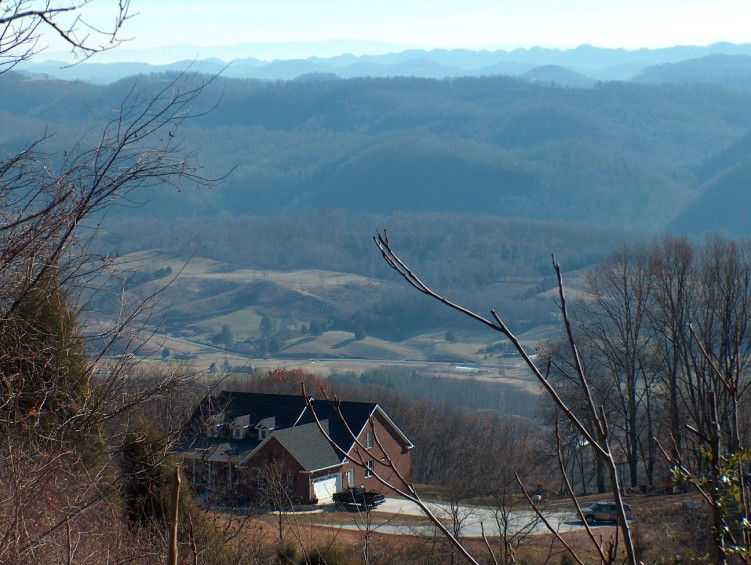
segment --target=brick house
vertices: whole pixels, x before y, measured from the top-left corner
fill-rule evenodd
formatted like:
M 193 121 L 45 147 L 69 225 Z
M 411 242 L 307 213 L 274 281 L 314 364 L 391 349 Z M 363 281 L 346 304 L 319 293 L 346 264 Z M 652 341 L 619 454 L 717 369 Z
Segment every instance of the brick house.
M 297 502 L 315 501 L 320 504 L 330 502 L 333 494 L 352 486 L 362 486 L 369 490 L 382 491 L 386 490 L 372 474 L 378 473 L 388 480 L 394 472 L 384 464 L 387 454 L 404 478 L 409 480 L 412 443 L 377 403 L 339 402 L 340 416 L 332 401 L 314 400 L 313 408 L 326 434 L 342 451 L 335 449 L 316 423 L 314 416 L 302 396 L 231 392 L 225 391 L 201 401 L 185 428 L 182 441 L 175 454 L 182 462 L 184 472 L 197 493 L 207 492 L 242 503 L 266 497 L 266 503 L 274 503 L 268 498 L 277 492 Z M 361 458 L 367 468 L 353 464 Z M 353 434 L 363 447 L 358 446 Z

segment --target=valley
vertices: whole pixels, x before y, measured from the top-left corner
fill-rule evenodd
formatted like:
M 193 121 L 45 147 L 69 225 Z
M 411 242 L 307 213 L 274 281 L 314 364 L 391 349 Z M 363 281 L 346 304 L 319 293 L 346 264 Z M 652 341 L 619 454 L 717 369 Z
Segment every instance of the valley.
M 143 298 L 157 292 L 169 307 L 149 313 L 149 320 L 157 320 L 156 324 L 146 323 L 140 332 L 144 337 L 133 350 L 147 363 L 185 362 L 208 378 L 215 378 L 219 372 L 230 375 L 279 368 L 300 368 L 322 377 L 340 373 L 360 374 L 374 370 L 407 369 L 434 377 L 501 383 L 537 394 L 537 385 L 520 359 L 499 337 L 481 329 L 432 328 L 398 340 L 362 335 L 334 327 L 310 334 L 310 324 L 319 320 L 323 327 L 337 322 L 325 318 L 326 314 L 343 309 L 351 310 L 366 300 L 374 300 L 393 284 L 357 275 L 319 270 L 278 271 L 241 268 L 235 269 L 222 262 L 193 257 L 187 261 L 160 251 L 130 253 L 118 258 L 116 263 L 121 270 L 120 280 L 137 281 L 132 273 L 160 273 L 162 277 L 129 287 L 129 294 Z M 550 324 L 537 326 L 518 336 L 531 352 L 538 343 L 557 335 L 559 328 L 551 318 Z M 217 344 L 215 339 L 225 326 L 232 336 L 231 343 Z M 277 345 L 270 351 L 263 344 L 273 337 Z M 263 328 L 263 319 L 272 320 L 273 329 Z M 515 281 L 509 285 L 516 291 L 520 281 Z
M 532 49 L 503 54 L 447 52 L 408 51 L 391 57 L 260 64 L 247 60 L 216 74 L 201 74 L 216 62 L 148 69 L 154 72 L 99 80 L 65 80 L 18 60 L 0 61 L 0 187 L 2 191 L 2 425 L 7 439 L 0 453 L 0 478 L 13 488 L 0 509 L 5 517 L 0 556 L 74 563 L 74 553 L 148 563 L 162 553 L 168 527 L 183 555 L 205 563 L 310 563 L 322 548 L 302 540 L 287 517 L 295 507 L 321 504 L 343 485 L 398 490 L 410 498 L 413 484 L 447 510 L 443 535 L 412 539 L 413 556 L 384 536 L 375 544 L 391 559 L 370 560 L 371 538 L 349 538 L 341 563 L 456 563 L 457 550 L 481 551 L 497 563 L 520 563 L 544 541 L 547 562 L 568 563 L 570 548 L 560 537 L 540 536 L 529 505 L 552 502 L 553 515 L 571 523 L 568 490 L 617 510 L 621 527 L 603 526 L 576 550 L 607 563 L 723 554 L 728 543 L 751 540 L 747 487 L 751 348 L 751 255 L 748 177 L 751 172 L 751 64 L 749 45 L 648 52 Z M 472 512 L 500 526 L 482 548 L 475 529 L 460 531 Z M 634 503 L 638 518 L 631 535 L 625 498 Z M 265 75 L 235 73 L 247 64 Z M 361 415 L 347 421 L 344 404 Z

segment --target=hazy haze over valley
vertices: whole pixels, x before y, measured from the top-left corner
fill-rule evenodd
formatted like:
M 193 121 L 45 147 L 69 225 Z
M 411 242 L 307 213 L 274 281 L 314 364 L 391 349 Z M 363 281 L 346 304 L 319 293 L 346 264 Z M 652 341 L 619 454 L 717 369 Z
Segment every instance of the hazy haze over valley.
M 751 510 L 747 491 L 751 438 L 751 28 L 751 3 L 739 1 L 388 0 L 372 3 L 332 0 L 253 2 L 188 0 L 0 1 L 0 450 L 0 480 L 9 493 L 0 499 L 0 562 L 141 563 L 191 561 L 208 565 L 323 562 L 333 564 L 586 563 L 717 562 L 751 559 Z M 402 495 L 424 511 L 414 516 L 383 500 L 384 493 Z M 438 501 L 436 517 L 421 500 Z
M 747 174 L 751 157 L 751 45 L 720 43 L 709 46 L 627 50 L 583 46 L 572 49 L 533 48 L 505 51 L 437 50 L 293 60 L 185 61 L 159 67 L 135 64 L 88 62 L 62 69 L 56 63 L 30 63 L 0 78 L 4 123 L 0 149 L 15 151 L 29 133 L 60 132 L 43 142 L 55 159 L 64 158 L 67 137 L 85 137 L 92 119 L 105 119 L 132 87 L 143 96 L 155 92 L 187 68 L 192 84 L 208 83 L 192 111 L 198 116 L 173 133 L 207 175 L 226 178 L 213 190 L 159 188 L 135 193 L 112 214 L 101 244 L 107 255 L 157 251 L 158 260 L 136 260 L 129 268 L 152 272 L 175 269 L 190 256 L 221 262 L 221 269 L 319 270 L 357 274 L 388 285 L 384 287 L 351 286 L 352 300 L 341 301 L 338 286 L 310 300 L 276 280 L 262 292 L 255 282 L 201 282 L 202 303 L 175 301 L 165 320 L 209 338 L 228 321 L 238 337 L 253 339 L 264 314 L 297 325 L 320 319 L 347 332 L 364 323 L 370 335 L 397 341 L 427 330 L 445 331 L 455 320 L 394 284 L 369 241 L 375 230 L 389 228 L 437 285 L 478 307 L 498 306 L 523 330 L 551 325 L 549 254 L 554 253 L 570 271 L 593 266 L 624 241 L 643 241 L 664 232 L 698 237 L 708 229 L 749 236 Z M 45 79 L 45 73 L 80 78 L 74 81 Z M 298 347 L 286 350 L 287 355 L 316 355 Z M 447 269 L 443 261 L 450 256 L 460 269 Z
M 245 356 L 408 359 L 472 362 L 498 354 L 500 346 L 469 331 L 470 326 L 397 284 L 372 246 L 371 235 L 386 227 L 424 274 L 443 291 L 475 308 L 497 307 L 534 344 L 557 332 L 551 300 L 550 253 L 563 263 L 574 291 L 583 288 L 583 275 L 626 242 L 644 242 L 669 232 L 698 240 L 707 231 L 750 236 L 748 174 L 751 169 L 751 47 L 741 29 L 709 34 L 711 14 L 700 6 L 668 3 L 638 15 L 663 22 L 659 29 L 629 24 L 633 8 L 577 7 L 538 1 L 539 18 L 479 1 L 461 8 L 440 2 L 424 12 L 386 1 L 377 17 L 355 9 L 337 22 L 297 5 L 295 9 L 225 6 L 232 22 L 220 10 L 204 15 L 202 31 L 188 36 L 196 3 L 148 5 L 123 28 L 133 30 L 133 41 L 72 66 L 55 46 L 1 77 L 0 150 L 10 155 L 36 135 L 54 162 L 66 160 L 70 138 L 86 144 L 92 121 L 106 122 L 127 95 L 150 97 L 181 74 L 204 91 L 187 112 L 196 116 L 169 133 L 204 174 L 222 181 L 213 189 L 154 187 L 134 192 L 110 214 L 98 240 L 102 255 L 117 258 L 132 295 L 147 294 L 181 272 L 164 295 L 171 297 L 161 316 L 164 334 L 207 345 L 224 331 L 232 332 L 232 352 Z M 354 332 L 360 338 L 296 339 L 313 322 L 333 332 Z M 264 22 L 271 36 L 246 24 L 240 35 L 235 24 L 251 14 Z M 154 33 L 153 23 L 169 12 L 174 34 Z M 318 36 L 295 28 L 314 19 L 321 20 Z M 440 339 L 448 327 L 461 331 L 457 344 Z M 416 32 L 400 42 L 399 33 L 411 24 Z M 261 327 L 274 327 L 274 347 Z M 372 19 L 372 27 L 354 25 L 358 18 Z M 103 313 L 115 306 L 99 299 Z M 730 4 L 725 13 L 744 9 Z M 391 31 L 377 23 L 389 20 Z

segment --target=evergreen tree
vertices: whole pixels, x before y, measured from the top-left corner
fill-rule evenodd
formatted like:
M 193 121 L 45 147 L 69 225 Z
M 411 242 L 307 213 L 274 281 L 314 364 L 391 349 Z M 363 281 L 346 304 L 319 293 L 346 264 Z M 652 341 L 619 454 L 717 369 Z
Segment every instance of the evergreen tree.
M 354 336 L 357 341 L 365 339 L 366 335 L 365 325 L 361 324 L 357 324 L 354 330 Z
M 323 335 L 326 330 L 325 323 L 317 320 L 310 321 L 309 330 L 310 335 L 317 337 Z
M 264 315 L 259 325 L 259 329 L 264 339 L 270 339 L 274 333 L 275 329 L 275 324 L 273 319 L 269 315 Z
M 174 464 L 170 456 L 165 436 L 153 423 L 141 422 L 127 433 L 120 451 L 120 465 L 122 476 L 126 518 L 132 523 L 142 526 L 152 523 L 162 525 L 166 523 L 169 509 L 169 494 L 171 482 L 171 475 Z
M 90 396 L 89 369 L 79 330 L 77 314 L 69 304 L 65 292 L 60 289 L 54 269 L 49 268 L 42 276 L 19 284 L 15 291 L 16 307 L 8 317 L 0 323 L 0 374 L 3 378 L 0 393 L 4 409 L 2 426 L 21 425 L 23 429 L 37 430 L 39 436 L 51 437 L 71 434 L 81 415 L 85 413 Z
M 228 324 L 224 324 L 220 332 L 213 337 L 212 342 L 218 345 L 224 345 L 225 347 L 229 347 L 234 344 L 234 335 L 231 329 Z
M 172 493 L 172 480 L 177 464 L 171 452 L 171 446 L 166 434 L 150 420 L 140 419 L 128 430 L 118 451 L 120 476 L 125 517 L 132 528 L 146 527 L 162 530 L 169 524 Z M 214 526 L 207 521 L 204 513 L 196 507 L 188 488 L 181 486 L 179 495 L 178 540 L 189 541 L 213 556 L 208 560 L 213 563 L 229 563 L 232 556 L 231 550 L 224 545 Z

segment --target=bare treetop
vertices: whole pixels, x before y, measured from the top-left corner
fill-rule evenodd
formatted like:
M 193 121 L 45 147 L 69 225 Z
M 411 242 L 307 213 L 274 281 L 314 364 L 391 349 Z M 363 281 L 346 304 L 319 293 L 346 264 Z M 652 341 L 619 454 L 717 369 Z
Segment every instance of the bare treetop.
M 68 46 L 77 59 L 84 60 L 95 53 L 116 47 L 120 42 L 119 34 L 124 23 L 129 17 L 129 0 L 119 0 L 109 3 L 114 4 L 109 24 L 101 27 L 87 15 L 86 9 L 94 0 L 67 1 L 41 0 L 18 0 L 4 1 L 0 0 L 0 73 L 6 72 L 46 48 L 48 41 L 42 40 L 42 36 L 49 33 L 59 38 Z

